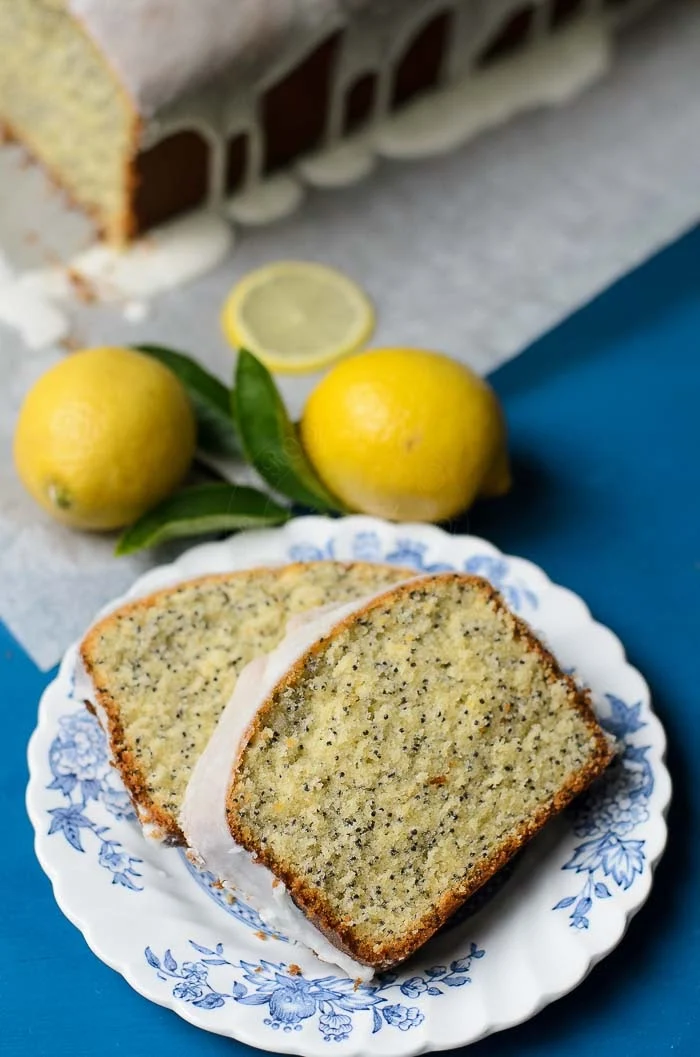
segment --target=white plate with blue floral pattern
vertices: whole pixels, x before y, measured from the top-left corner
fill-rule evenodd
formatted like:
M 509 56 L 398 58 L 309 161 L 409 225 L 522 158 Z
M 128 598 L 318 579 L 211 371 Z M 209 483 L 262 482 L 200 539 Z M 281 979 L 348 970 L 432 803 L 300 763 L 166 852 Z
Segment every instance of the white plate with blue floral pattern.
M 146 842 L 133 816 L 129 800 L 109 762 L 102 730 L 72 694 L 75 648 L 68 651 L 56 679 L 45 692 L 29 750 L 28 810 L 36 832 L 36 852 L 65 914 L 82 931 L 92 950 L 148 999 L 168 1007 L 195 1025 L 267 1050 L 319 1057 L 324 1054 L 400 1057 L 463 1045 L 529 1018 L 548 1003 L 574 988 L 594 965 L 620 941 L 629 920 L 646 899 L 666 839 L 665 814 L 672 788 L 664 760 L 665 738 L 642 676 L 626 662 L 623 648 L 613 633 L 594 621 L 584 603 L 526 560 L 504 556 L 481 538 L 449 535 L 433 526 L 390 524 L 361 516 L 337 520 L 313 517 L 294 520 L 282 528 L 245 534 L 190 550 L 172 564 L 154 569 L 138 580 L 127 597 L 134 597 L 193 576 L 288 560 L 351 559 L 394 562 L 428 571 L 454 569 L 484 574 L 555 652 L 561 664 L 591 688 L 601 722 L 621 743 L 622 753 L 599 785 L 547 828 L 472 906 L 401 969 L 359 987 L 268 928 L 253 910 L 240 902 L 230 904 L 208 875 L 193 869 L 180 850 Z

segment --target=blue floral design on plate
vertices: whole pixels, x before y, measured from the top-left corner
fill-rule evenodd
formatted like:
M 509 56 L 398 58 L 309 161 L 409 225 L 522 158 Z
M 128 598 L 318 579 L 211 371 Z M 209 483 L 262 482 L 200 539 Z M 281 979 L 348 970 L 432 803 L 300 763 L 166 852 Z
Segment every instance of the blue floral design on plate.
M 141 875 L 136 868 L 142 860 L 128 855 L 119 841 L 110 836 L 110 826 L 100 825 L 89 816 L 90 803 L 100 803 L 116 821 L 136 819 L 128 794 L 110 766 L 105 736 L 96 718 L 84 708 L 58 718 L 58 734 L 52 741 L 49 752 L 49 765 L 53 779 L 47 788 L 60 794 L 63 801 L 61 805 L 49 810 L 50 818 L 49 835 L 60 834 L 77 852 L 85 853 L 84 839 L 89 833 L 96 843 L 99 865 L 112 874 L 112 883 L 139 892 L 143 887 L 137 882 Z
M 201 958 L 179 962 L 168 949 L 160 959 L 149 946 L 144 951 L 145 958 L 162 982 L 174 981 L 171 995 L 200 1009 L 213 1010 L 233 1001 L 242 1005 L 265 1007 L 264 1025 L 274 1030 L 300 1031 L 305 1023 L 316 1021 L 318 1029 L 326 1042 L 339 1042 L 348 1038 L 353 1029 L 353 1014 L 371 1013 L 373 1035 L 388 1026 L 406 1032 L 418 1026 L 424 1021 L 424 1014 L 419 1006 L 407 1004 L 400 999 L 419 1000 L 426 996 L 435 997 L 446 994 L 446 990 L 469 985 L 473 962 L 484 957 L 485 951 L 472 942 L 468 955 L 452 961 L 448 966 L 435 966 L 405 980 L 393 973 L 382 974 L 369 983 L 358 984 L 350 978 L 337 976 L 305 977 L 297 966 L 263 960 L 258 963 L 227 960 L 222 942 L 212 949 L 189 940 L 190 945 Z
M 649 819 L 648 802 L 654 788 L 654 775 L 647 756 L 652 746 L 635 744 L 635 736 L 648 724 L 640 719 L 642 702 L 629 705 L 613 694 L 606 694 L 610 714 L 599 718 L 601 725 L 618 740 L 619 752 L 603 778 L 576 803 L 573 809 L 573 829 L 577 837 L 586 839 L 574 849 L 573 855 L 561 868 L 585 876 L 585 882 L 579 892 L 560 899 L 552 909 L 572 909 L 569 917 L 571 927 L 584 930 L 590 927 L 590 915 L 596 901 L 612 898 L 611 885 L 628 890 L 643 872 L 646 859 L 645 840 L 629 837 L 630 832 Z
M 301 543 L 293 545 L 289 550 L 289 556 L 292 561 L 303 562 L 312 561 L 335 560 L 335 540 L 329 539 L 324 545 L 320 546 L 309 543 Z
M 520 581 L 511 578 L 509 563 L 504 558 L 487 555 L 476 555 L 466 560 L 463 571 L 485 577 L 503 596 L 510 607 L 517 611 L 527 607 L 534 609 L 538 607 L 538 600 L 536 594 Z
M 282 942 L 289 943 L 288 939 L 280 934 L 265 923 L 257 911 L 225 889 L 214 875 L 208 871 L 199 868 L 190 861 L 182 849 L 180 853 L 184 866 L 200 888 L 204 891 L 224 910 L 238 921 L 258 933 L 273 938 Z
M 58 719 L 58 735 L 52 741 L 49 752 L 49 765 L 53 779 L 47 788 L 59 791 L 65 801 L 62 805 L 48 810 L 51 819 L 48 835 L 60 833 L 77 852 L 86 853 L 81 834 L 90 834 L 95 838 L 98 865 L 112 873 L 112 882 L 134 891 L 142 891 L 141 874 L 136 868 L 143 860 L 129 855 L 124 849 L 122 843 L 110 836 L 110 827 L 98 825 L 89 815 L 89 802 L 99 802 L 116 821 L 135 821 L 137 817 L 127 792 L 110 764 L 107 739 L 96 717 L 83 707 Z M 255 910 L 240 899 L 232 899 L 211 874 L 194 866 L 183 853 L 182 859 L 189 873 L 201 888 L 234 918 L 253 930 L 284 942 L 289 942 L 267 925 Z
M 432 573 L 456 571 L 458 566 L 445 562 L 430 561 L 428 557 L 429 545 L 407 537 L 398 539 L 388 546 L 383 543 L 379 534 L 373 531 L 362 531 L 355 534 L 351 542 L 351 558 L 358 561 L 381 562 L 412 567 L 421 572 Z M 472 556 L 462 563 L 462 571 L 485 577 L 499 590 L 512 608 L 519 611 L 527 607 L 537 609 L 538 601 L 536 594 L 521 581 L 513 578 L 508 561 L 504 557 L 479 554 Z M 288 551 L 291 561 L 311 561 L 334 560 L 337 556 L 335 539 L 329 539 L 323 544 L 299 543 L 292 546 Z

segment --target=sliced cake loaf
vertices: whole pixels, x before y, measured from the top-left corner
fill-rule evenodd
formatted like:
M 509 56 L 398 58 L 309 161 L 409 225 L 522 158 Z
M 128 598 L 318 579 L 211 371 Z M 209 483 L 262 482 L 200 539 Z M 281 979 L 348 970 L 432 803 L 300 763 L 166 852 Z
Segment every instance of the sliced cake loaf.
M 234 689 L 239 672 L 253 658 L 272 649 L 282 640 L 288 619 L 323 605 L 361 598 L 412 574 L 392 566 L 358 563 L 320 562 L 258 569 L 209 577 L 187 582 L 119 608 L 95 625 L 83 640 L 76 691 L 98 715 L 108 735 L 113 759 L 131 796 L 140 819 L 152 835 L 176 844 L 184 842 L 177 818 L 190 775 Z
M 283 883 L 292 901 L 333 945 L 356 962 L 381 970 L 409 957 L 476 890 L 557 812 L 606 768 L 612 752 L 584 694 L 484 579 L 454 574 L 442 574 L 399 585 L 346 614 L 295 659 L 258 705 L 234 753 L 235 767 L 227 785 L 226 814 L 230 837 L 253 861 L 264 865 Z
M 257 191 L 269 173 L 319 151 L 337 150 L 352 132 L 371 130 L 391 113 L 428 89 L 462 80 L 467 73 L 495 103 L 475 108 L 476 128 L 492 126 L 510 106 L 508 65 L 517 79 L 530 54 L 544 70 L 522 99 L 549 101 L 553 91 L 546 69 L 603 45 L 615 28 L 647 10 L 655 0 L 312 0 L 0 0 L 0 125 L 20 139 L 116 244 L 187 209 L 204 206 L 227 214 L 226 200 L 233 191 Z M 451 96 L 444 100 L 448 122 Z

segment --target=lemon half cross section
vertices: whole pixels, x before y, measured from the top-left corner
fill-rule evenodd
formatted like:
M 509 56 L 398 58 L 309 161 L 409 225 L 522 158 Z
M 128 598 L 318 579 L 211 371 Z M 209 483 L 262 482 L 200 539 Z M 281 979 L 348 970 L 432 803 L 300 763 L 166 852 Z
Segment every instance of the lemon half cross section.
M 291 373 L 314 371 L 341 357 L 356 351 L 366 343 L 374 328 L 374 312 L 370 300 L 355 283 L 338 271 L 318 263 L 297 261 L 284 261 L 271 264 L 248 274 L 229 294 L 222 311 L 222 327 L 227 340 L 236 348 L 246 348 L 255 355 L 272 371 Z

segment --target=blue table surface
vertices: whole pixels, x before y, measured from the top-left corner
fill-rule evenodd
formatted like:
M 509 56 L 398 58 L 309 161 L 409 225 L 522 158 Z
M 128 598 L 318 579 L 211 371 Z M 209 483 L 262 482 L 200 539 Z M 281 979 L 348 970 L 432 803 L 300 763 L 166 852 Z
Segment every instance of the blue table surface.
M 586 599 L 597 619 L 614 629 L 651 685 L 655 706 L 667 729 L 674 789 L 669 844 L 647 904 L 634 920 L 624 941 L 576 990 L 525 1024 L 472 1046 L 469 1057 L 590 1057 L 658 1057 L 659 1053 L 690 1057 L 700 1052 L 700 785 L 699 608 L 700 572 L 700 232 L 698 228 L 610 289 L 492 376 L 509 418 L 516 485 L 507 499 L 480 504 L 458 527 L 488 538 L 505 551 L 527 557 Z M 90 952 L 78 931 L 64 919 L 53 901 L 50 885 L 34 858 L 31 828 L 24 809 L 25 747 L 35 722 L 37 699 L 48 680 L 0 626 L 0 659 L 5 713 L 3 763 L 0 772 L 0 807 L 4 824 L 4 864 L 0 872 L 0 1054 L 116 1056 L 253 1054 L 249 1048 L 195 1029 L 170 1012 L 147 1002 Z

